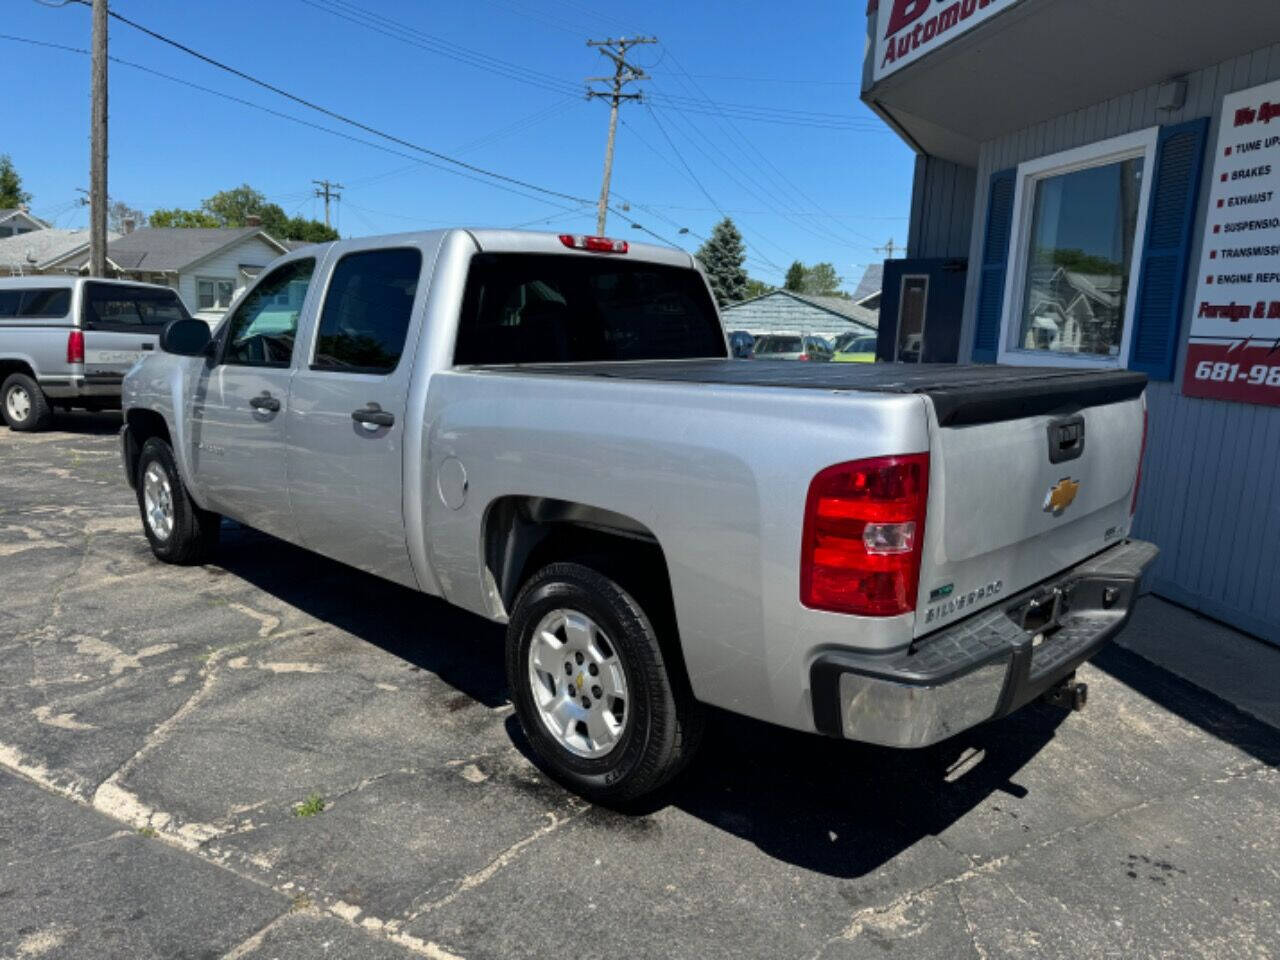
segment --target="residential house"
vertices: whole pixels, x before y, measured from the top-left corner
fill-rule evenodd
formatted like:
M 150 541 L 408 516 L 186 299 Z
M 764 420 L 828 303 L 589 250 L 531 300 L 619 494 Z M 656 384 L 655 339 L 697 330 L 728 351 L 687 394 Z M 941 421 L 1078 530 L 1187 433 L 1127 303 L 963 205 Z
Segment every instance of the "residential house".
M 754 336 L 773 333 L 815 335 L 829 339 L 844 333 L 876 334 L 879 316 L 877 312 L 858 305 L 852 300 L 839 297 L 801 294 L 782 288 L 755 298 L 726 306 L 721 311 L 725 329 L 729 331 L 744 330 Z
M 20 233 L 0 238 L 0 276 L 20 276 L 36 274 L 64 272 L 75 273 L 75 268 L 58 268 L 57 264 L 64 263 L 88 252 L 89 243 L 89 231 L 85 229 L 76 230 L 49 228 Z M 108 241 L 118 238 L 120 234 L 108 233 Z
M 212 323 L 219 321 L 236 294 L 248 285 L 271 261 L 288 251 L 286 246 L 255 226 L 240 228 L 142 228 L 127 233 L 110 242 L 106 248 L 110 276 L 166 285 L 174 288 L 193 315 Z M 87 270 L 87 252 L 66 259 L 63 265 L 82 271 Z
M 48 229 L 50 224 L 31 215 L 25 207 L 0 209 L 0 238 L 8 238 L 21 234 Z
M 883 283 L 884 268 L 882 263 L 868 264 L 859 283 L 852 296 L 854 303 L 878 314 L 880 309 L 881 296 Z

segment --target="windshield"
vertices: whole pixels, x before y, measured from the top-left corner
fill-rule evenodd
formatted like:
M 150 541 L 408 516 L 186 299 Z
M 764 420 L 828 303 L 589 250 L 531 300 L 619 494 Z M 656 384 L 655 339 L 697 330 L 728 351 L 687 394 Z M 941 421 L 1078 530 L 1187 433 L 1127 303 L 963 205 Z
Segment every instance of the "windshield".
M 696 270 L 615 258 L 530 254 L 479 254 L 472 259 L 459 328 L 455 362 L 459 364 L 494 364 L 724 358 L 727 353 L 723 331 L 704 281 Z

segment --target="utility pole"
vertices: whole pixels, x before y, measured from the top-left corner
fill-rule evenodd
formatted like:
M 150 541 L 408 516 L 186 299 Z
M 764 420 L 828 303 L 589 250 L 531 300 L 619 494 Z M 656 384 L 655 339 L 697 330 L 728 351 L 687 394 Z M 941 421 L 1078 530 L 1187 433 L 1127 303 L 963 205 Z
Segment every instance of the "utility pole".
M 880 252 L 885 254 L 887 259 L 893 259 L 895 250 L 901 249 L 891 237 L 884 246 L 872 248 L 876 252 Z
M 108 142 L 108 54 L 108 0 L 92 0 L 91 108 L 90 232 L 90 275 L 97 277 L 106 277 L 107 164 Z
M 626 62 L 626 53 L 633 45 L 658 43 L 657 38 L 643 37 L 623 38 L 599 41 L 587 40 L 588 47 L 597 47 L 602 55 L 613 61 L 615 68 L 614 76 L 589 78 L 586 83 L 607 83 L 612 89 L 600 92 L 588 86 L 587 99 L 602 98 L 611 102 L 610 119 L 602 185 L 597 214 L 597 234 L 602 236 L 605 232 L 613 161 L 620 103 L 625 100 L 641 100 L 642 93 L 624 93 L 623 89 L 628 83 L 645 78 L 644 70 Z
M 344 188 L 344 185 L 324 179 L 311 181 L 319 187 L 315 191 L 315 196 L 324 198 L 325 226 L 330 228 L 330 199 L 340 200 L 341 194 L 333 191 Z

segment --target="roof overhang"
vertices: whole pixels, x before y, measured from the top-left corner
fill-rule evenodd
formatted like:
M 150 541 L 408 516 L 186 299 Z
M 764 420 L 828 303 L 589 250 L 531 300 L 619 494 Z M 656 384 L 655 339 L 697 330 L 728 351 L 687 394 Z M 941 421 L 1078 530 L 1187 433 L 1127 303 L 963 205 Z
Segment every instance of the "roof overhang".
M 870 14 L 871 31 L 862 99 L 919 152 L 975 167 L 981 144 L 1043 121 L 1267 47 L 1280 35 L 1280 3 L 1275 0 L 1225 0 L 1209 5 L 1197 0 L 1020 0 L 1005 10 L 877 82 L 871 82 L 877 14 Z

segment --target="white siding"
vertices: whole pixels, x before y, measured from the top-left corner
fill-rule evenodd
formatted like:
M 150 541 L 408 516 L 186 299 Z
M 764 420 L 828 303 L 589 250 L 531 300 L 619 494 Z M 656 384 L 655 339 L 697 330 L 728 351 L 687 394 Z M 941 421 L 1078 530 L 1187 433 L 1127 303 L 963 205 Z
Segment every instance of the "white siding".
M 239 270 L 240 264 L 263 268 L 283 254 L 257 236 L 251 236 L 245 240 L 196 265 L 180 274 L 177 288 L 181 298 L 191 313 L 213 325 L 223 317 L 224 310 L 198 311 L 197 278 L 233 280 L 238 294 L 242 287 Z

